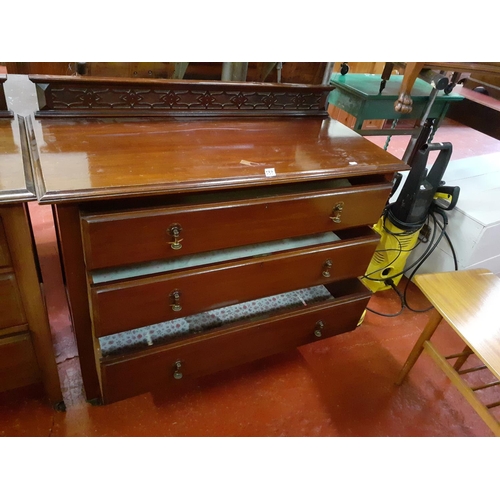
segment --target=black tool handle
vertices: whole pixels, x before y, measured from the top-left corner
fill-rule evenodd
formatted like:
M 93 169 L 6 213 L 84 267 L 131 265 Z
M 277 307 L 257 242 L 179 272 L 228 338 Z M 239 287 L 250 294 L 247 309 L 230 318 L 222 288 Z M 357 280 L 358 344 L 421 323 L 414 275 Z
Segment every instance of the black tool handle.
M 438 187 L 450 160 L 453 148 L 451 142 L 444 142 L 442 143 L 432 143 L 425 146 L 421 150 L 426 158 L 431 151 L 439 151 L 439 154 L 428 174 L 427 179 L 432 186 Z

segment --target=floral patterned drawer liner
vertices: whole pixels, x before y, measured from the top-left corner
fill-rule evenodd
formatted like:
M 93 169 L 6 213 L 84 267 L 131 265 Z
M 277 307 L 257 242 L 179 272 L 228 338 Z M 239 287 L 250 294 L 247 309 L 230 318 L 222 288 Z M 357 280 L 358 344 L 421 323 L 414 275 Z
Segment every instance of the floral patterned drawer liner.
M 144 327 L 103 337 L 99 339 L 102 356 L 115 355 L 158 344 L 189 334 L 193 334 L 202 332 L 241 320 L 253 318 L 268 313 L 302 306 L 332 298 L 333 297 L 323 285 L 308 288 L 276 295 L 221 308 L 215 310 Z

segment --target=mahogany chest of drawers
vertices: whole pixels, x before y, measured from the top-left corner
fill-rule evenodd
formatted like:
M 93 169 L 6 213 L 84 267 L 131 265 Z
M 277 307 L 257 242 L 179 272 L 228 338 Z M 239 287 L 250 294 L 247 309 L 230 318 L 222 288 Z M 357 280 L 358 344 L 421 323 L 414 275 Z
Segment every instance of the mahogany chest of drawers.
M 59 409 L 63 410 L 64 406 L 53 349 L 51 334 L 37 267 L 37 256 L 32 234 L 27 202 L 36 200 L 26 138 L 23 118 L 15 116 L 7 109 L 1 81 L 0 82 L 0 173 L 0 391 L 6 391 L 42 382 L 47 398 Z
M 31 77 L 38 87 L 40 111 L 26 124 L 40 202 L 53 204 L 69 300 L 78 346 L 87 397 L 109 403 L 152 390 L 163 390 L 186 379 L 208 374 L 355 329 L 371 295 L 358 279 L 365 271 L 379 239 L 370 227 L 378 220 L 390 193 L 393 173 L 406 167 L 401 162 L 326 115 L 325 104 L 330 87 L 321 86 L 204 82 Z

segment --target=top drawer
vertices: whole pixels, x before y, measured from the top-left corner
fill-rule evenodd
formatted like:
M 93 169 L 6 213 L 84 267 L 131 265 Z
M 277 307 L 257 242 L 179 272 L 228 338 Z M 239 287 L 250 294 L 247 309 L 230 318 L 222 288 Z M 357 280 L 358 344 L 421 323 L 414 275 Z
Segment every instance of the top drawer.
M 324 232 L 375 223 L 380 216 L 387 200 L 391 187 L 390 182 L 336 189 L 311 190 L 287 194 L 256 197 L 226 201 L 222 198 L 214 202 L 173 205 L 144 209 L 135 209 L 103 213 L 81 213 L 82 234 L 87 269 L 95 269 L 170 258 L 178 256 Z

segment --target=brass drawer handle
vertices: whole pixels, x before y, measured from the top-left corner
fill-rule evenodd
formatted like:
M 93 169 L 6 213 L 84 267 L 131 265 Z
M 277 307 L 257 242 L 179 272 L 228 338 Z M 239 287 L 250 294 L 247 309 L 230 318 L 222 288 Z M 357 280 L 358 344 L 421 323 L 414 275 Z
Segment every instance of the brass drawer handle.
M 322 275 L 327 278 L 331 277 L 330 270 L 332 267 L 332 262 L 329 258 L 324 264 L 323 266 L 323 270 Z
M 174 312 L 182 311 L 182 307 L 180 303 L 180 293 L 178 290 L 174 290 L 170 295 L 171 302 L 170 306 Z
M 334 207 L 332 212 L 332 216 L 329 218 L 335 223 L 341 223 L 341 218 L 342 212 L 344 208 L 344 202 L 338 202 Z
M 315 328 L 314 335 L 319 338 L 323 337 L 322 336 L 322 331 L 324 327 L 324 323 L 321 320 L 316 323 Z
M 174 250 L 178 250 L 182 248 L 181 240 L 182 241 L 184 240 L 180 238 L 180 234 L 182 230 L 182 228 L 180 224 L 174 224 L 169 228 L 168 232 L 169 234 L 173 239 L 175 241 L 170 241 L 169 243 L 172 249 Z
M 174 367 L 174 371 L 173 375 L 174 379 L 178 380 L 182 379 L 183 375 L 181 370 L 182 368 L 182 364 L 180 360 L 179 360 L 175 362 Z

